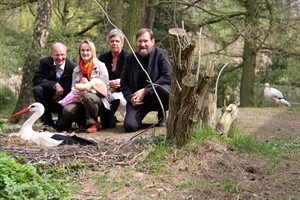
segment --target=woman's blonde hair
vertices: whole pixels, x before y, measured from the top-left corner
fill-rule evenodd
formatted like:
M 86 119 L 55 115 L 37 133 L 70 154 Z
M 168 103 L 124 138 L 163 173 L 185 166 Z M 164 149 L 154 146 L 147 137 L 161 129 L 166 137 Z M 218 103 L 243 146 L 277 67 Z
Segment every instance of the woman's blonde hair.
M 91 51 L 92 55 L 92 59 L 94 62 L 95 64 L 95 61 L 99 61 L 98 60 L 96 52 L 96 48 L 93 42 L 87 39 L 84 39 L 79 45 L 79 53 L 78 51 L 79 55 L 79 61 L 83 60 L 82 59 L 80 53 L 81 48 L 82 44 L 88 44 L 89 47 Z

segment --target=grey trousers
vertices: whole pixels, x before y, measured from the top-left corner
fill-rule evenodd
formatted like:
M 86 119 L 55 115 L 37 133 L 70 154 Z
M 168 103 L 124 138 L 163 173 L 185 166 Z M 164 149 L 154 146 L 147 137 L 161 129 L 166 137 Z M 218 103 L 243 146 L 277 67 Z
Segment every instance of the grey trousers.
M 94 124 L 99 121 L 98 120 L 98 116 L 100 116 L 101 124 L 103 128 L 111 128 L 116 126 L 116 122 L 113 114 L 110 110 L 106 109 L 102 102 L 101 97 L 93 93 L 87 93 L 83 96 L 82 101 L 82 103 L 72 103 L 65 106 L 63 110 L 63 115 L 68 119 L 73 122 L 77 122 L 78 126 L 83 126 L 87 125 Z
M 82 103 L 72 103 L 65 106 L 63 110 L 63 113 L 65 117 L 73 122 L 75 122 L 79 125 L 85 125 L 94 124 L 99 120 L 97 120 L 99 113 L 100 110 L 104 107 L 100 97 L 93 93 L 86 93 L 83 97 L 82 99 Z

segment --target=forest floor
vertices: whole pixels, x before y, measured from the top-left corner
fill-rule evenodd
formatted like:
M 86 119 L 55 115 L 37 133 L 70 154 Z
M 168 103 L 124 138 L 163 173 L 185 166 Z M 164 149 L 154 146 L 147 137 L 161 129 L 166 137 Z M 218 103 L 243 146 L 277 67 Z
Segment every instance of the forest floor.
M 82 133 L 76 133 L 76 135 L 87 138 L 91 138 L 99 142 L 98 147 L 91 147 L 65 146 L 53 148 L 44 148 L 21 141 L 17 138 L 2 137 L 0 141 L 1 151 L 9 151 L 16 155 L 22 155 L 26 157 L 28 162 L 34 163 L 43 160 L 54 166 L 59 166 L 67 168 L 70 175 L 69 181 L 72 189 L 72 199 L 156 199 L 296 199 L 300 199 L 300 112 L 292 112 L 283 106 L 278 108 L 239 108 L 239 115 L 235 126 L 263 143 L 281 144 L 277 148 L 298 149 L 298 151 L 286 152 L 278 158 L 269 159 L 262 156 L 239 152 L 214 140 L 206 142 L 185 153 L 175 148 L 173 152 L 160 161 L 146 164 L 147 158 L 153 150 L 151 146 L 155 140 L 159 140 L 166 132 L 165 128 L 152 128 L 133 133 L 123 133 L 122 122 L 118 122 L 117 128 L 104 130 L 92 134 Z M 146 118 L 146 123 L 151 123 L 155 117 L 154 112 Z M 86 164 L 81 165 L 82 161 Z

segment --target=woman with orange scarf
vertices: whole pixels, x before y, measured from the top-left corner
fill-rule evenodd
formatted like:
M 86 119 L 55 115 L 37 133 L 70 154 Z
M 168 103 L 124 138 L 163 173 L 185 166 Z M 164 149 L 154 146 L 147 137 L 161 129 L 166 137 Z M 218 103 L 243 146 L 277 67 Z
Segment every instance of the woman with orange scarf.
M 82 102 L 77 102 L 71 103 L 65 106 L 63 112 L 65 117 L 73 122 L 75 122 L 81 127 L 85 126 L 88 133 L 92 133 L 100 130 L 100 128 L 111 128 L 117 126 L 113 115 L 111 116 L 109 99 L 110 95 L 109 86 L 109 78 L 107 69 L 104 63 L 100 62 L 97 58 L 96 53 L 96 49 L 94 43 L 88 40 L 83 40 L 79 46 L 79 66 L 76 67 L 73 72 L 73 80 L 72 85 L 78 85 L 79 83 L 83 84 L 90 85 L 90 87 L 81 87 L 82 91 L 86 88 L 87 92 L 82 96 Z M 101 123 L 98 122 L 98 116 L 100 116 Z

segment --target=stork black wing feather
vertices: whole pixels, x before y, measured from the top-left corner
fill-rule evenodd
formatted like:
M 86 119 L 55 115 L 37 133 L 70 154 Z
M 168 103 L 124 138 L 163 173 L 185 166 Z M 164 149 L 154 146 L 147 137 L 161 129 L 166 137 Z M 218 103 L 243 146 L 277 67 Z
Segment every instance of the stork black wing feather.
M 71 136 L 67 136 L 58 134 L 54 134 L 51 138 L 57 140 L 62 140 L 62 145 L 71 145 L 75 144 L 84 145 L 92 145 L 97 146 L 98 144 L 94 141 L 90 140 L 80 137 L 79 137 L 75 135 Z

